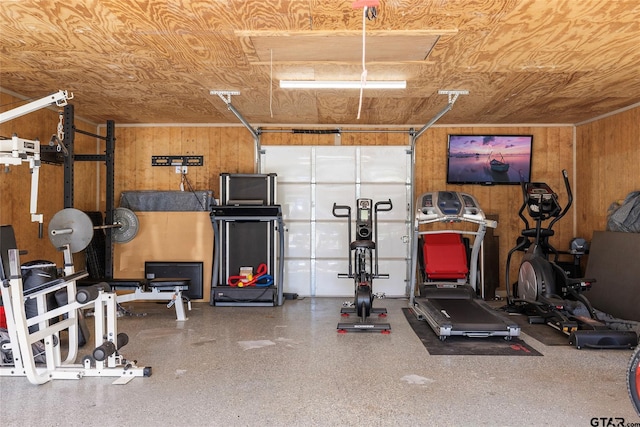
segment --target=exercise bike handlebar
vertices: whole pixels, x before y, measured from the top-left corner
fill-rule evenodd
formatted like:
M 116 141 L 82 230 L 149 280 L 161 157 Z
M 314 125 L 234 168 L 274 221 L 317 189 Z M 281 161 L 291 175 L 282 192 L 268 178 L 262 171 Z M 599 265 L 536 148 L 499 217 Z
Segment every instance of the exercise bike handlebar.
M 379 212 L 391 211 L 393 207 L 391 200 L 390 198 L 389 200 L 376 202 L 374 206 L 374 211 Z M 387 206 L 384 208 L 380 207 L 382 206 Z
M 334 202 L 332 212 L 335 217 L 344 218 L 350 218 L 351 214 L 351 207 L 346 205 L 338 205 Z M 337 210 L 345 210 L 348 212 L 345 214 L 338 214 Z
M 351 241 L 351 207 L 347 205 L 337 205 L 334 201 L 332 212 L 335 217 L 342 218 L 347 218 L 348 225 L 347 238 L 347 246 L 348 248 Z M 345 277 L 353 278 L 353 265 L 351 256 L 349 256 L 348 263 L 348 275 Z M 346 211 L 346 213 L 339 214 L 337 210 Z
M 393 206 L 390 198 L 386 201 L 380 201 L 375 203 L 374 208 L 374 241 L 378 241 L 378 225 L 377 216 L 378 212 L 382 212 L 391 211 Z M 385 278 L 389 278 L 388 274 L 379 274 L 378 269 L 378 252 L 376 249 L 375 254 L 375 266 L 374 277 Z

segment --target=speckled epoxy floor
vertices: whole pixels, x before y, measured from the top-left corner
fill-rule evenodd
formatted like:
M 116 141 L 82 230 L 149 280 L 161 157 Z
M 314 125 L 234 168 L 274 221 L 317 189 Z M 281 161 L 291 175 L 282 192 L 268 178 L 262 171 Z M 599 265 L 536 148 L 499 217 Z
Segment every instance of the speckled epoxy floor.
M 21 377 L 0 377 L 0 423 L 5 426 L 238 426 L 443 425 L 503 426 L 540 425 L 589 426 L 592 418 L 624 418 L 626 422 L 639 422 L 628 398 L 624 374 L 631 355 L 631 350 L 578 350 L 569 346 L 549 347 L 523 334 L 522 338 L 544 356 L 430 356 L 400 311 L 408 305 L 405 299 L 376 300 L 374 306 L 387 306 L 392 334 L 366 333 L 336 334 L 341 298 L 308 298 L 286 302 L 282 307 L 212 307 L 205 303 L 194 303 L 186 322 L 176 322 L 175 312 L 155 303 L 129 303 L 126 307 L 146 317 L 120 317 L 117 328 L 130 336 L 129 344 L 120 351 L 141 366 L 152 366 L 153 376 L 134 379 L 126 385 L 112 385 L 113 378 L 85 378 L 81 380 L 57 380 L 37 387 Z

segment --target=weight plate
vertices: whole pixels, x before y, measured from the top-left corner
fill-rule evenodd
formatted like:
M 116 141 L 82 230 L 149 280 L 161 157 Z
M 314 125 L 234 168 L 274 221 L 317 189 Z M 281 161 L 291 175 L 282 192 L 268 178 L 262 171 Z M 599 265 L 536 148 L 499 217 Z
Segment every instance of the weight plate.
M 85 249 L 93 238 L 93 225 L 91 220 L 88 215 L 78 209 L 70 208 L 66 208 L 56 213 L 49 222 L 48 229 L 49 238 L 52 244 L 57 248 L 69 245 L 71 252 L 76 253 Z
M 120 226 L 112 229 L 111 228 L 113 241 L 119 243 L 126 243 L 132 240 L 137 234 L 139 227 L 139 222 L 135 213 L 127 208 L 119 207 L 114 210 L 114 223 Z

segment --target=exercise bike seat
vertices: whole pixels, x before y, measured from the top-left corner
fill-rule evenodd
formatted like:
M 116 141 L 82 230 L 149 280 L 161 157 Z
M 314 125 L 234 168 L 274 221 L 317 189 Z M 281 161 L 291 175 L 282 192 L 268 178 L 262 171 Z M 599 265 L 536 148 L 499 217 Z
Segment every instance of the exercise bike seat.
M 375 242 L 371 240 L 355 240 L 350 243 L 350 250 L 354 250 L 357 248 L 371 249 L 375 249 Z

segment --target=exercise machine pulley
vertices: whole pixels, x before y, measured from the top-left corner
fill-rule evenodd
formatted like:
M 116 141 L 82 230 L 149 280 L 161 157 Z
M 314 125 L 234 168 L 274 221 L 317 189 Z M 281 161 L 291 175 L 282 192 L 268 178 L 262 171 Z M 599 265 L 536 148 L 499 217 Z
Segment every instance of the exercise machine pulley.
M 62 247 L 68 244 L 72 252 L 76 253 L 86 248 L 93 238 L 94 230 L 102 229 L 106 229 L 110 230 L 113 241 L 119 243 L 126 243 L 132 240 L 136 236 L 139 229 L 139 222 L 135 213 L 127 208 L 119 207 L 114 210 L 114 223 L 95 227 L 87 214 L 75 208 L 66 208 L 56 213 L 51 220 L 48 227 L 48 233 L 51 243 L 56 247 Z

